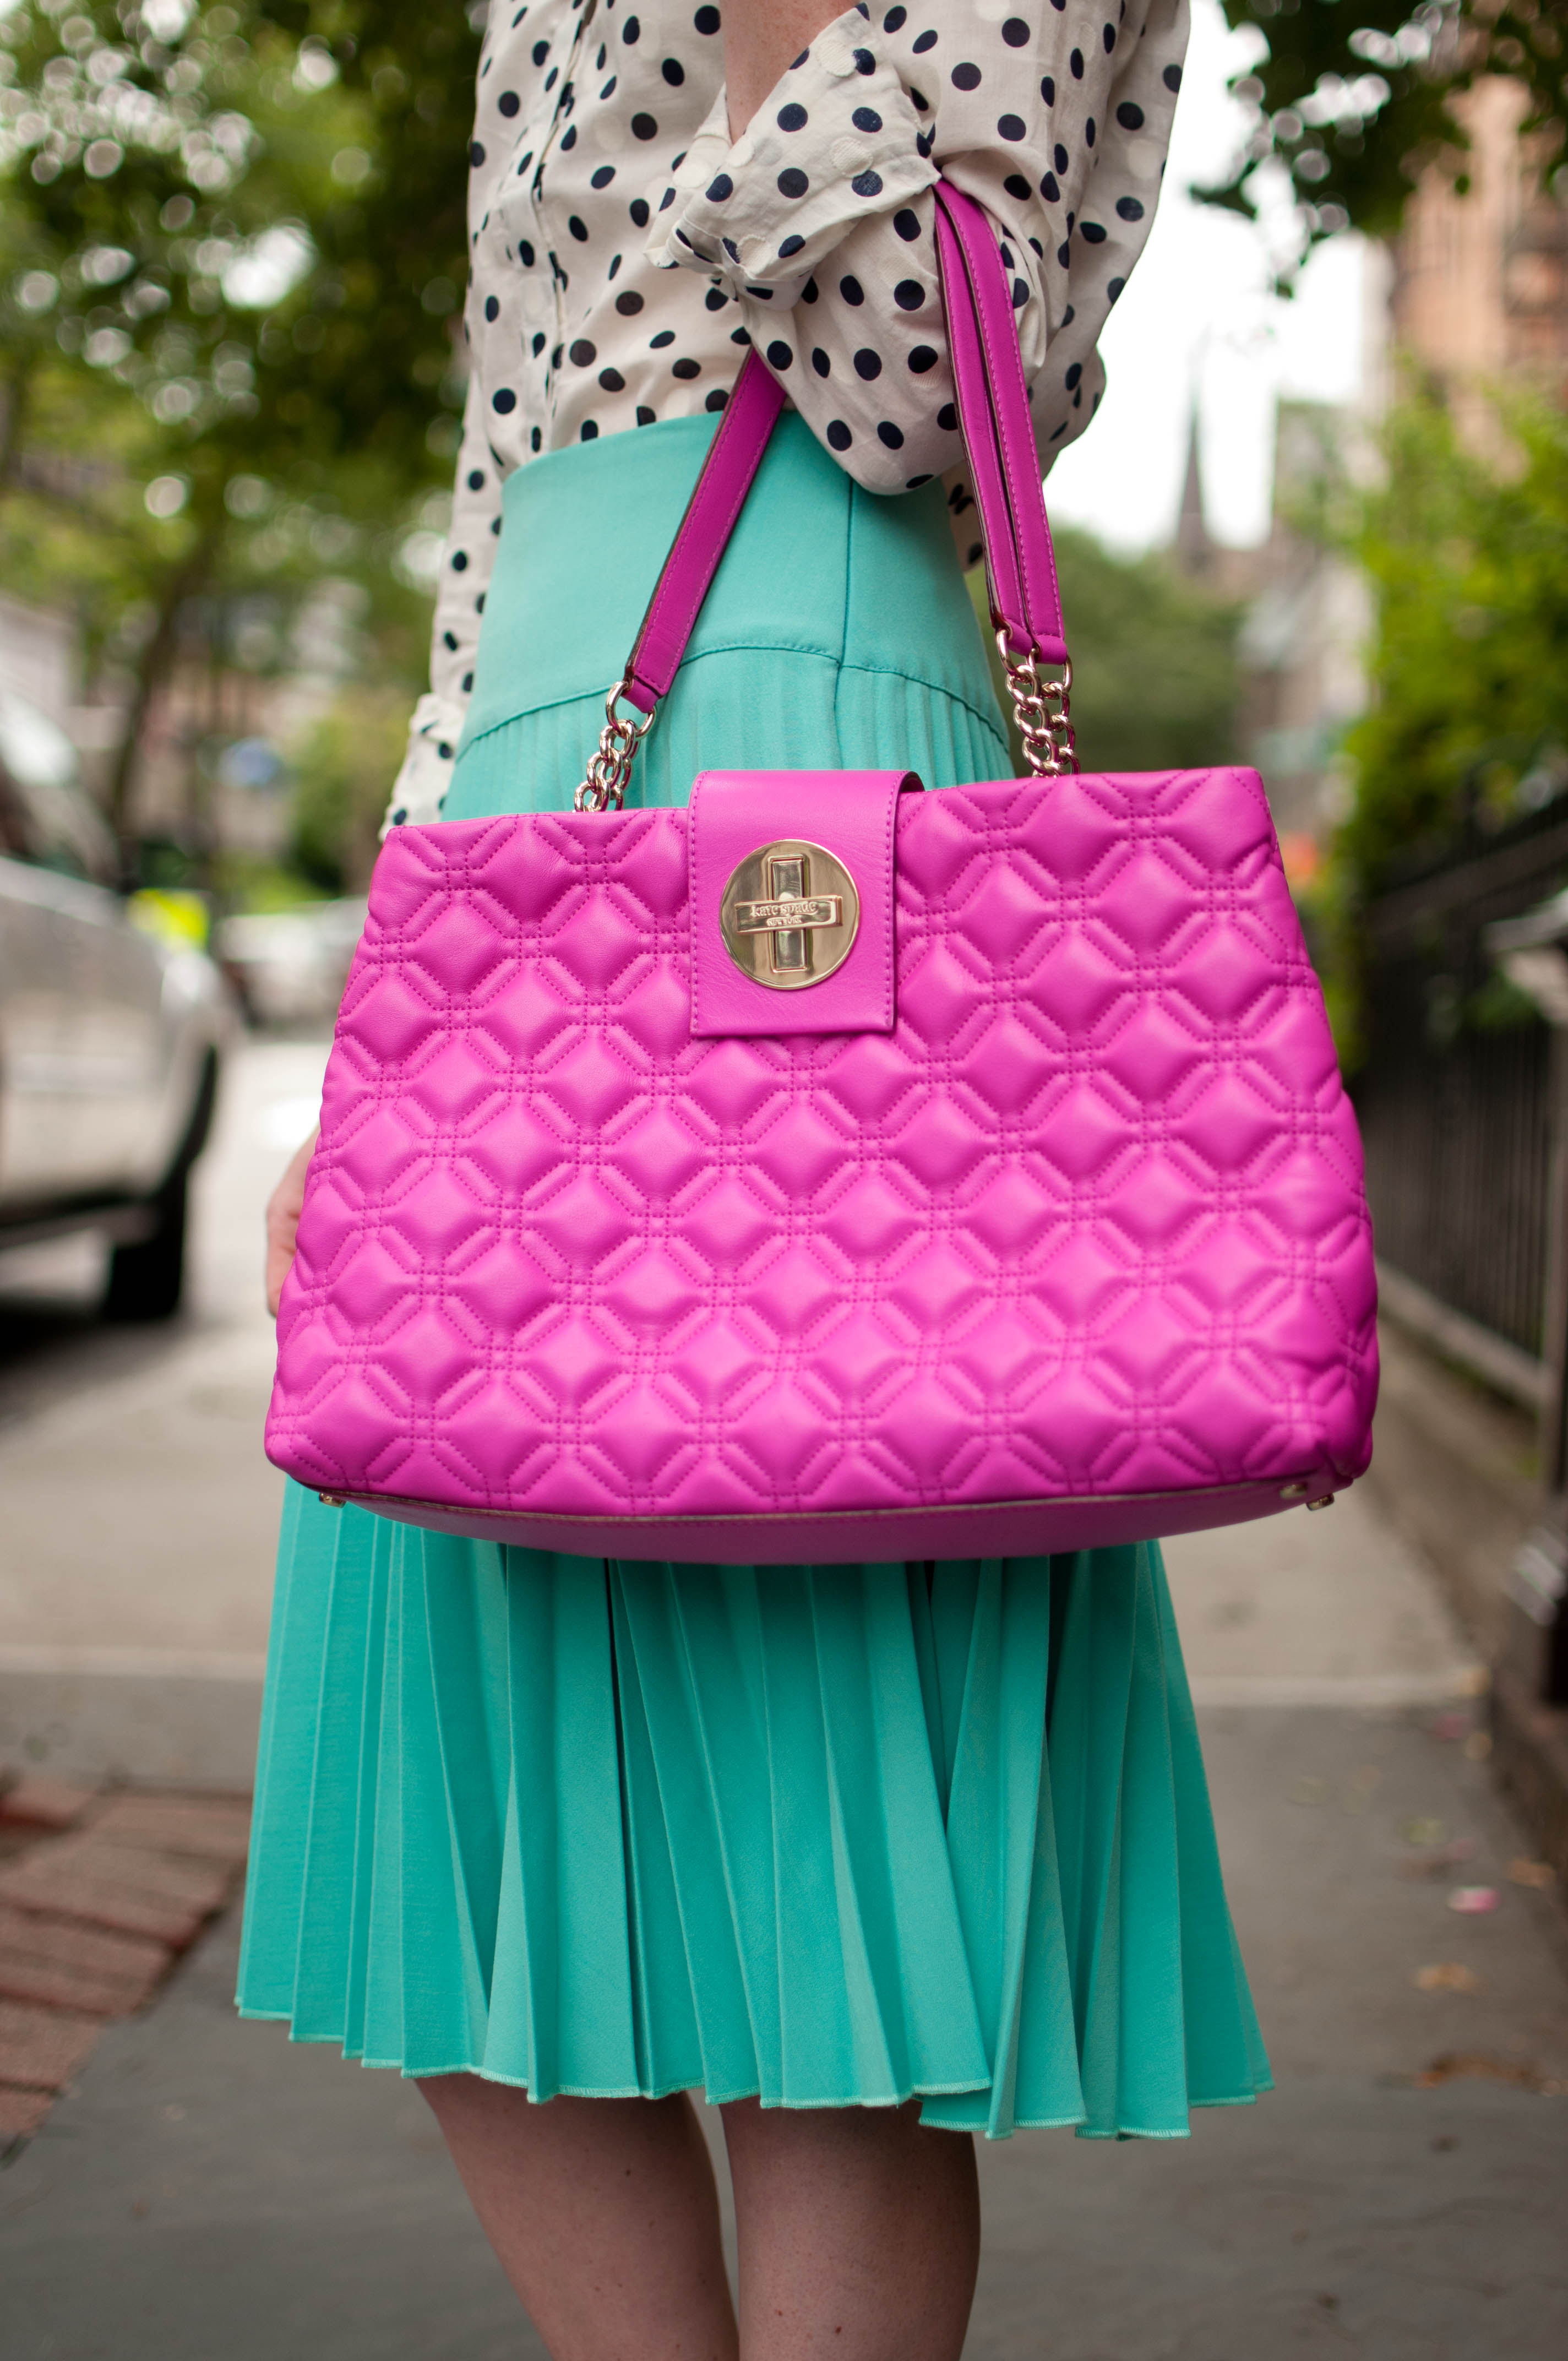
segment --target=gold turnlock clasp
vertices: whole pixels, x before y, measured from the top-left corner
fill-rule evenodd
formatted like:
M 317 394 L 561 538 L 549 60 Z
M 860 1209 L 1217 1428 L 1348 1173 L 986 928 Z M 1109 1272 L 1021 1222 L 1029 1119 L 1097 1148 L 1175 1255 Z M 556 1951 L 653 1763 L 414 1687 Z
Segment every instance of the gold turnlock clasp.
M 597 750 L 574 796 L 574 808 L 578 812 L 620 809 L 637 751 L 656 717 L 657 708 L 646 714 L 621 715 L 617 708 L 629 686 L 623 678 L 609 691 L 606 702 L 607 721 Z
M 720 904 L 719 925 L 729 958 L 751 980 L 775 990 L 795 990 L 821 981 L 839 968 L 853 945 L 860 919 L 859 895 L 846 868 L 827 848 L 804 840 L 786 840 L 758 849 L 738 866 L 727 884 Z
M 1053 777 L 1079 770 L 1069 707 L 1072 669 L 1070 660 L 1064 660 L 1060 680 L 1043 677 L 1039 668 L 1044 659 L 1036 648 L 1021 657 L 1014 653 L 1006 626 L 998 626 L 995 638 L 1016 716 L 1025 755 L 1032 774 Z

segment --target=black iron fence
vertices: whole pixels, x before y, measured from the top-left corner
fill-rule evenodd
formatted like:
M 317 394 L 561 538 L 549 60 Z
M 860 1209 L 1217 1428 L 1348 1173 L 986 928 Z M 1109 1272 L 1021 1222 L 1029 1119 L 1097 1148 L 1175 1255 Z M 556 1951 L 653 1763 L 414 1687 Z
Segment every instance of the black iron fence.
M 1537 1361 L 1548 1351 L 1543 1327 L 1549 1245 L 1552 1106 L 1551 1028 L 1499 972 L 1482 939 L 1487 925 L 1530 910 L 1568 882 L 1568 820 L 1555 805 L 1413 874 L 1370 906 L 1365 1005 L 1367 1057 L 1353 1088 L 1366 1151 L 1369 1192 L 1380 1259 L 1443 1303 Z

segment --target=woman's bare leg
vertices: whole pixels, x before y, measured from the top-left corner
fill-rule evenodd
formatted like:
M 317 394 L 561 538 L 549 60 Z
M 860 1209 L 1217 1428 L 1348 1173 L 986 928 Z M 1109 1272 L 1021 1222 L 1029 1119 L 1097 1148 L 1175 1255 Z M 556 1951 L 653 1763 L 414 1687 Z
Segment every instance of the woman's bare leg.
M 723 2114 L 735 2192 L 740 2251 L 740 2343 L 747 2361 L 957 2361 L 964 2340 L 979 2264 L 980 2211 L 973 2143 L 968 2136 L 920 2126 L 917 2102 L 901 2109 L 763 2110 L 754 2099 L 725 2105 Z
M 554 2361 L 736 2361 L 737 2333 L 722 2256 L 716 2191 L 707 2146 L 690 2103 L 683 2095 L 660 2101 L 560 2098 L 534 2106 L 521 2092 L 466 2074 L 420 2080 L 482 2226 Z

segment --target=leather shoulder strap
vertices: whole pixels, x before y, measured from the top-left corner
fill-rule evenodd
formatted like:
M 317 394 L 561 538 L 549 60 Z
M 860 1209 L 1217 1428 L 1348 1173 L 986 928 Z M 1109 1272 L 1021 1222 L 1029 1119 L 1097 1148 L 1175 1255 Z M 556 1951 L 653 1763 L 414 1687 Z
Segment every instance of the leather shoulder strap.
M 938 262 L 956 383 L 959 425 L 973 477 L 984 544 L 992 617 L 1016 654 L 1057 663 L 1067 660 L 1057 577 L 1006 272 L 988 218 L 974 201 L 943 181 L 936 189 Z M 641 713 L 650 714 L 668 692 L 784 401 L 784 395 L 754 350 L 749 350 L 644 617 L 623 676 L 622 695 Z

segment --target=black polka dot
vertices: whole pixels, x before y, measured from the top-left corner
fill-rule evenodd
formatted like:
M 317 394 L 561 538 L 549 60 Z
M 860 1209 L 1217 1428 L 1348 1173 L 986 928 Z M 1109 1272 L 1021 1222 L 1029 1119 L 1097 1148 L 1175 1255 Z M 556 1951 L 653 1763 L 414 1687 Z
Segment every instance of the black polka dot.
M 970 61 L 962 61 L 951 70 L 950 79 L 954 86 L 964 91 L 970 91 L 979 87 L 981 78 L 981 68 Z
M 630 127 L 634 137 L 645 142 L 657 137 L 658 127 L 656 118 L 644 112 L 639 112 L 630 118 Z
M 483 470 L 471 470 L 467 478 L 467 487 L 472 491 L 477 491 L 483 489 L 486 480 Z
M 706 191 L 706 201 L 715 203 L 720 203 L 728 200 L 733 193 L 733 182 L 731 177 L 722 172 L 716 176 Z
M 1124 288 L 1125 280 L 1124 277 L 1114 277 L 1108 282 L 1107 294 L 1109 302 L 1113 304 L 1117 300 Z
M 1104 242 L 1107 234 L 1103 226 L 1096 223 L 1084 222 L 1080 225 L 1080 234 L 1086 242 L 1094 245 Z
M 819 289 L 814 277 L 809 277 L 802 291 L 802 301 L 814 304 L 819 300 Z
M 808 114 L 806 107 L 796 103 L 790 103 L 780 109 L 775 118 L 779 128 L 787 133 L 794 133 L 805 127 L 808 120 Z
M 1091 148 L 1094 148 L 1096 137 L 1096 126 L 1094 118 L 1091 116 L 1086 119 L 1085 129 L 1085 138 L 1087 146 Z
M 937 423 L 940 430 L 950 433 L 958 430 L 958 418 L 955 405 L 948 402 L 938 412 Z
M 650 340 L 650 349 L 658 350 L 666 348 L 674 342 L 674 330 L 665 329 L 654 334 Z
M 710 287 L 705 297 L 705 308 L 711 312 L 718 312 L 725 309 L 729 299 L 721 287 Z
M 1117 37 L 1115 27 L 1108 22 L 1102 26 L 1102 44 L 1107 54 L 1113 53 Z
M 1005 114 L 998 118 L 997 128 L 1000 137 L 1010 142 L 1019 142 L 1025 137 L 1025 126 L 1022 117 L 1012 114 Z
M 450 563 L 453 570 L 460 573 L 466 570 L 468 564 L 467 555 L 462 549 L 453 553 Z
M 1030 37 L 1030 27 L 1025 21 L 1018 17 L 1011 17 L 1003 22 L 1001 29 L 1003 41 L 1010 47 L 1020 48 L 1026 45 Z
M 877 434 L 883 445 L 892 451 L 903 448 L 905 439 L 903 433 L 895 423 L 884 421 L 878 423 Z
M 684 67 L 674 58 L 666 58 L 662 61 L 661 71 L 663 81 L 672 87 L 683 86 L 685 78 Z
M 1081 50 L 1075 48 L 1070 53 L 1069 61 L 1070 73 L 1075 80 L 1082 81 L 1084 71 L 1084 61 Z
M 911 371 L 916 374 L 925 374 L 938 364 L 939 355 L 933 347 L 922 345 L 913 348 L 908 357 L 908 366 Z
M 813 368 L 819 377 L 825 379 L 831 374 L 831 365 L 829 356 L 820 347 L 814 347 L 810 357 Z
M 937 45 L 938 35 L 933 28 L 922 32 L 916 37 L 912 46 L 914 53 L 917 55 L 926 54 Z
M 751 340 L 749 333 L 742 324 L 730 332 L 729 341 L 742 347 L 751 346 Z
M 966 558 L 966 565 L 971 566 L 979 563 L 983 555 L 983 544 L 978 541 L 970 544 Z
M 776 369 L 786 369 L 792 366 L 794 357 L 793 348 L 782 339 L 774 339 L 766 346 L 766 357 L 771 366 Z
M 390 818 L 392 825 L 400 825 L 405 823 L 407 818 L 407 811 L 406 807 L 400 806 L 392 811 Z
M 1165 87 L 1174 93 L 1180 90 L 1182 80 L 1182 70 L 1179 64 L 1166 66 L 1162 77 Z
M 1016 172 L 1006 176 L 1003 182 L 1005 192 L 1019 201 L 1027 201 L 1033 193 L 1028 181 Z
M 1041 95 L 1047 106 L 1054 106 L 1056 94 L 1054 78 L 1047 76 L 1042 79 L 1040 86 Z
M 498 102 L 499 111 L 504 117 L 512 118 L 519 113 L 521 101 L 517 93 L 508 90 L 500 93 Z
M 588 242 L 589 235 L 587 228 L 579 216 L 575 214 L 569 216 L 568 223 L 569 232 L 575 240 L 584 243 Z
M 906 479 L 905 489 L 919 489 L 934 480 L 929 474 L 922 474 L 910 478 Z
M 1066 269 L 1069 266 L 1071 256 L 1069 244 L 1064 240 L 1057 250 L 1056 259 L 1059 267 Z
M 810 187 L 807 174 L 798 168 L 791 167 L 779 173 L 776 183 L 780 192 L 787 198 L 797 199 L 805 195 Z
M 605 165 L 597 169 L 591 176 L 590 184 L 596 191 L 609 186 L 615 177 L 615 167 L 611 165 Z
M 646 228 L 650 219 L 650 209 L 645 200 L 638 198 L 631 201 L 629 207 L 630 216 L 634 225 L 640 228 Z
M 458 644 L 455 635 L 449 630 L 443 632 L 443 642 L 449 652 L 455 652 Z
M 894 291 L 894 301 L 900 309 L 906 311 L 916 311 L 922 307 L 926 300 L 926 291 L 920 283 L 912 280 L 906 280 L 897 283 Z
M 571 125 L 563 135 L 560 145 L 563 151 L 568 151 L 576 146 L 577 131 L 576 125 Z
M 536 68 L 543 67 L 549 53 L 549 40 L 542 39 L 535 42 L 532 52 L 532 61 Z
M 888 10 L 883 20 L 883 30 L 890 32 L 894 32 L 901 28 L 907 19 L 907 9 L 902 5 L 896 5 Z
M 542 428 L 536 424 L 531 431 L 531 449 L 536 454 L 541 452 L 543 441 Z
M 874 170 L 867 170 L 854 177 L 850 184 L 853 192 L 862 198 L 868 199 L 880 193 L 883 185 L 881 176 Z
M 863 106 L 855 109 L 851 118 L 854 126 L 868 135 L 881 131 L 883 126 L 882 116 L 873 108 Z
M 704 409 L 709 412 L 719 412 L 728 405 L 729 394 L 725 389 L 716 388 L 708 392 L 705 400 Z
M 476 168 L 483 165 L 486 159 L 486 150 L 481 143 L 476 140 L 470 144 L 469 156 L 471 165 Z
M 788 259 L 802 251 L 806 242 L 803 236 L 796 235 L 791 235 L 781 241 L 778 250 L 780 259 Z
M 627 18 L 622 29 L 622 40 L 629 45 L 633 45 L 640 39 L 641 27 L 639 18 L 634 14 Z
M 876 60 L 872 52 L 858 47 L 851 54 L 857 70 L 862 75 L 872 75 L 876 70 Z
M 1012 302 L 1014 309 L 1020 308 L 1028 301 L 1029 293 L 1027 283 L 1020 277 L 1013 280 L 1012 292 Z
M 531 351 L 533 357 L 537 358 L 543 350 L 546 339 L 543 332 L 535 332 L 531 343 Z
M 1058 173 L 1065 173 L 1069 167 L 1069 150 L 1058 142 L 1054 148 L 1053 161 Z
M 1143 218 L 1145 208 L 1140 201 L 1131 196 L 1122 196 L 1116 203 L 1115 211 L 1120 218 L 1128 222 L 1135 222 Z
M 636 422 L 639 426 L 644 426 L 655 423 L 656 413 L 652 408 L 644 404 L 638 404 L 636 412 Z
M 580 428 L 580 440 L 586 442 L 597 439 L 599 434 L 599 426 L 592 418 L 584 421 Z
M 499 315 L 499 306 L 498 299 L 493 295 L 487 298 L 484 306 L 484 316 L 488 322 L 494 322 Z
M 841 452 L 850 448 L 853 439 L 851 432 L 848 425 L 840 419 L 828 422 L 825 431 L 827 442 L 833 450 Z
M 707 37 L 716 34 L 721 29 L 721 19 L 719 8 L 712 5 L 704 5 L 697 8 L 693 20 L 696 30 Z
M 608 366 L 598 372 L 598 382 L 603 389 L 610 392 L 619 392 L 625 390 L 626 380 L 620 372 L 612 366 Z
M 500 387 L 492 395 L 492 407 L 499 414 L 507 415 L 515 410 L 517 400 L 515 392 L 508 387 Z
M 594 343 L 587 339 L 579 339 L 573 342 L 569 348 L 569 357 L 575 366 L 585 368 L 591 366 L 597 357 L 597 348 Z
M 853 365 L 858 375 L 864 380 L 869 382 L 877 379 L 882 373 L 883 364 L 880 355 L 871 348 L 861 348 L 853 355 Z
M 700 374 L 701 365 L 696 359 L 686 357 L 675 360 L 672 365 L 672 373 L 678 379 L 687 381 L 696 378 Z
M 532 244 L 526 240 L 521 240 L 519 247 L 519 255 L 525 268 L 532 269 L 535 261 L 535 254 Z
M 864 291 L 860 282 L 851 275 L 847 275 L 839 280 L 839 293 L 844 302 L 852 306 L 858 307 L 864 302 Z
M 1081 379 L 1082 368 L 1081 363 L 1074 362 L 1065 373 L 1064 383 L 1069 391 L 1075 389 Z
M 1122 127 L 1130 131 L 1135 131 L 1143 126 L 1145 117 L 1143 109 L 1134 102 L 1124 101 L 1116 107 L 1116 120 Z

